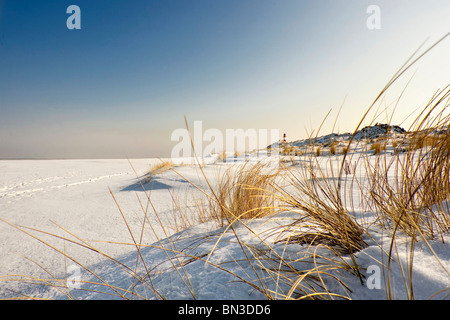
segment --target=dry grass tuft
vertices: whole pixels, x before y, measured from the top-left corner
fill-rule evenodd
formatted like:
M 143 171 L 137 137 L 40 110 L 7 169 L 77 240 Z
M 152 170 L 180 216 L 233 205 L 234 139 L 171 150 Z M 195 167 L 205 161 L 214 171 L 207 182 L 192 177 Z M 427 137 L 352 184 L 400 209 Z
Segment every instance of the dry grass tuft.
M 202 213 L 201 216 L 208 216 L 213 220 L 217 221 L 222 226 L 224 222 L 231 223 L 241 220 L 262 217 L 274 213 L 274 198 L 271 193 L 273 189 L 272 185 L 277 176 L 277 172 L 268 169 L 267 165 L 259 163 L 255 165 L 250 165 L 247 161 L 244 165 L 230 167 L 222 174 L 216 187 L 215 186 L 202 207 L 204 211 L 208 211 L 208 213 Z
M 293 210 L 300 215 L 298 221 L 293 227 L 301 233 L 293 237 L 302 243 L 310 241 L 310 244 L 315 243 L 325 243 L 346 254 L 350 254 L 358 251 L 367 246 L 363 240 L 363 234 L 364 230 L 347 211 L 341 195 L 340 188 L 334 179 L 328 179 L 330 173 L 327 172 L 318 165 L 314 165 L 311 161 L 309 166 L 300 167 L 296 170 L 288 170 L 289 175 L 288 178 L 292 187 L 291 192 L 283 188 L 278 189 L 280 195 L 280 202 L 283 202 L 288 210 Z M 293 230 L 293 234 L 297 233 Z
M 153 294 L 151 298 L 162 299 L 166 298 L 153 283 L 155 272 L 145 264 L 152 257 L 145 257 L 142 252 L 144 231 L 152 230 L 158 241 L 150 246 L 160 248 L 167 256 L 167 261 L 174 272 L 171 276 L 180 278 L 193 299 L 197 297 L 187 266 L 197 260 L 233 275 L 237 281 L 247 284 L 270 299 L 277 298 L 344 299 L 349 298 L 328 290 L 326 278 L 336 281 L 347 292 L 351 291 L 332 271 L 351 270 L 363 282 L 354 254 L 365 248 L 364 234 L 369 232 L 349 213 L 342 174 L 357 175 L 350 168 L 352 154 L 346 152 L 342 158 L 341 167 L 338 173 L 323 165 L 320 146 L 303 159 L 307 164 L 303 166 L 271 169 L 261 163 L 230 167 L 220 178 L 217 185 L 210 184 L 199 164 L 208 186 L 206 190 L 196 186 L 207 199 L 196 203 L 194 210 L 200 221 L 214 220 L 221 226 L 228 224 L 222 234 L 231 230 L 245 257 L 240 263 L 248 264 L 255 272 L 247 278 L 227 270 L 224 264 L 215 266 L 209 259 L 216 247 L 207 254 L 190 254 L 178 249 L 169 236 L 167 227 L 155 208 L 149 195 L 142 185 L 148 203 L 140 203 L 142 210 L 142 225 L 138 234 L 133 232 L 113 193 L 110 191 L 132 239 L 132 243 L 127 243 L 135 248 L 137 253 L 135 267 L 130 267 L 105 254 L 89 243 L 70 233 L 68 237 L 50 234 L 58 240 L 68 241 L 92 251 L 115 263 L 131 277 L 134 284 L 127 289 L 115 287 L 65 252 L 31 234 L 30 229 L 13 225 L 1 219 L 12 227 L 28 234 L 82 267 L 96 279 L 99 289 L 106 288 L 121 298 L 147 298 L 135 291 L 135 283 L 140 283 Z M 376 158 L 375 164 L 366 159 L 366 171 L 361 173 L 363 179 L 369 179 L 369 189 L 360 185 L 360 191 L 370 210 L 377 215 L 376 224 L 387 229 L 392 234 L 387 263 L 383 267 L 387 268 L 387 299 L 392 297 L 389 279 L 390 264 L 393 259 L 396 234 L 399 229 L 409 236 L 412 249 L 417 237 L 432 238 L 450 230 L 449 206 L 450 188 L 450 143 L 448 106 L 450 91 L 448 87 L 434 96 L 414 122 L 410 147 L 407 152 L 388 159 L 387 154 Z M 298 214 L 298 218 L 290 225 L 277 228 L 280 241 L 286 244 L 282 254 L 249 227 L 248 220 L 263 217 L 273 216 L 279 210 L 286 210 Z M 306 253 L 303 257 L 290 260 L 283 255 L 289 242 L 313 247 L 313 253 Z M 239 222 L 261 241 L 259 249 L 244 242 L 234 230 L 235 222 Z M 393 83 L 422 56 L 401 68 L 381 91 L 358 124 L 355 133 L 371 109 Z M 413 299 L 412 272 L 413 254 L 409 254 L 409 265 L 402 271 L 408 296 Z M 153 176 L 173 167 L 173 163 L 163 162 L 151 168 L 148 175 Z M 385 149 L 386 142 L 372 140 L 370 148 L 378 155 Z M 318 253 L 321 248 L 328 248 L 335 254 L 334 258 Z M 300 262 L 306 266 L 301 271 L 294 267 Z M 137 271 L 138 263 L 144 265 L 144 271 Z M 180 220 L 180 225 L 189 225 L 190 221 Z M 201 243 L 208 240 L 197 238 L 193 242 Z M 266 282 L 276 285 L 275 289 L 270 289 Z M 288 291 L 283 291 L 280 287 L 288 285 Z M 167 240 L 163 246 L 161 235 Z M 431 115 L 442 107 L 436 116 Z M 181 210 L 180 219 L 185 218 Z M 229 262 L 236 262 L 232 256 Z M 68 290 L 68 297 L 73 298 Z M 56 281 L 54 286 L 61 285 Z
M 222 162 L 226 162 L 227 156 L 226 152 L 224 151 L 220 154 L 219 155 L 219 160 Z
M 321 155 L 322 151 L 322 150 L 321 146 L 318 146 L 315 151 L 315 155 L 318 157 Z
M 370 150 L 375 152 L 373 153 L 376 155 L 382 154 L 381 153 L 386 150 L 386 144 L 378 141 L 377 142 L 373 142 L 370 146 Z
M 384 226 L 399 229 L 413 237 L 420 234 L 432 239 L 438 234 L 450 231 L 450 219 L 448 213 L 448 200 L 450 196 L 450 135 L 446 131 L 450 122 L 450 117 L 446 114 L 449 104 L 444 102 L 450 95 L 450 89 L 441 91 L 436 98 L 437 102 L 426 106 L 421 117 L 417 118 L 411 132 L 409 148 L 405 154 L 398 154 L 389 161 L 381 159 L 373 167 L 369 168 L 371 184 L 371 189 L 369 194 L 373 209 L 380 214 L 380 221 Z M 431 115 L 443 103 L 441 111 L 435 117 Z M 388 171 L 394 174 L 394 179 L 389 179 Z M 434 132 L 443 132 L 438 137 Z

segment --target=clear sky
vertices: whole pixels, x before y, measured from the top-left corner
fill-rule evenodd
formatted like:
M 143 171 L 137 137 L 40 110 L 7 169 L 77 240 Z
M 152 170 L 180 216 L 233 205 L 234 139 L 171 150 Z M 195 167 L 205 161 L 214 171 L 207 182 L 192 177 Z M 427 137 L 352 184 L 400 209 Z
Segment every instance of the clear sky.
M 278 129 L 288 134 L 288 140 L 306 138 L 306 132 L 317 128 L 331 108 L 330 119 L 322 130 L 324 134 L 329 133 L 341 104 L 345 101 L 334 131 L 345 132 L 352 131 L 368 106 L 389 79 L 414 51 L 427 39 L 428 46 L 450 31 L 450 0 L 398 0 L 394 1 L 332 0 L 75 0 L 44 1 L 0 0 L 0 158 L 132 158 L 169 156 L 174 143 L 169 139 L 175 129 L 184 127 L 184 114 L 191 121 L 202 120 L 204 128 Z M 450 37 L 407 73 L 388 95 L 385 101 L 387 106 L 395 101 L 411 76 L 415 74 L 394 117 L 394 124 L 399 124 L 411 112 L 425 103 L 436 90 L 450 83 Z M 81 30 L 69 30 L 66 25 L 68 5 L 77 4 L 81 10 Z M 370 15 L 366 11 L 369 5 L 378 5 L 381 10 L 381 29 L 371 30 L 365 24 Z M 385 122 L 382 115 L 377 121 Z

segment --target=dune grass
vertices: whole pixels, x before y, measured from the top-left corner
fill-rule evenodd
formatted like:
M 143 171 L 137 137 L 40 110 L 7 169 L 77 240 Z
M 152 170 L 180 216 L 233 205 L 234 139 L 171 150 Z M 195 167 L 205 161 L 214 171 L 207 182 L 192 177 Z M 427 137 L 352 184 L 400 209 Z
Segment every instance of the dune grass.
M 149 170 L 149 177 L 171 169 L 192 184 L 202 196 L 194 200 L 194 211 L 184 211 L 181 204 L 173 194 L 176 230 L 180 230 L 202 222 L 212 222 L 221 228 L 210 252 L 196 254 L 178 246 L 171 237 L 170 226 L 165 225 L 143 184 L 145 180 L 136 175 L 145 195 L 145 202 L 140 202 L 142 218 L 138 233 L 132 228 L 115 196 L 111 193 L 132 241 L 121 243 L 135 248 L 136 260 L 134 267 L 128 266 L 99 250 L 79 236 L 60 226 L 67 237 L 4 222 L 43 243 L 88 272 L 94 279 L 82 284 L 96 285 L 94 289 L 80 289 L 100 291 L 125 299 L 167 298 L 154 281 L 158 274 L 150 267 L 151 261 L 143 253 L 143 248 L 158 248 L 167 256 L 165 262 L 173 272 L 173 277 L 180 279 L 192 299 L 198 298 L 188 269 L 197 261 L 231 275 L 268 299 L 350 299 L 350 287 L 338 276 L 340 271 L 350 273 L 364 283 L 364 277 L 355 255 L 367 247 L 366 238 L 370 238 L 371 228 L 380 227 L 391 235 L 386 261 L 382 262 L 385 278 L 387 299 L 394 298 L 390 277 L 392 259 L 400 260 L 395 241 L 402 232 L 409 244 L 410 251 L 407 261 L 400 265 L 408 298 L 414 299 L 412 270 L 415 242 L 436 239 L 450 230 L 449 206 L 450 184 L 450 143 L 448 107 L 450 88 L 446 87 L 434 96 L 415 120 L 410 130 L 409 143 L 400 143 L 409 146 L 405 151 L 389 157 L 380 141 L 372 143 L 371 148 L 377 156 L 376 162 L 370 162 L 363 151 L 355 162 L 360 173 L 350 167 L 354 154 L 351 143 L 356 132 L 376 103 L 396 80 L 418 60 L 416 59 L 402 67 L 375 99 L 361 120 L 336 166 L 332 166 L 331 158 L 322 157 L 321 146 L 311 153 L 303 153 L 303 165 L 281 166 L 274 171 L 261 163 L 232 166 L 222 174 L 215 185 L 209 181 L 200 163 L 197 168 L 205 179 L 205 186 L 195 185 L 178 172 L 170 162 L 159 163 Z M 110 284 L 98 274 L 49 242 L 41 239 L 33 233 L 51 235 L 56 239 L 67 241 L 96 253 L 115 264 L 129 276 L 133 285 L 124 289 Z M 230 233 L 241 250 L 245 263 L 251 270 L 245 277 L 225 266 L 236 262 L 232 256 L 226 263 L 214 263 L 212 257 L 220 245 L 220 240 Z M 69 287 L 52 274 L 48 279 L 37 279 L 18 274 L 2 280 L 50 286 L 56 288 L 69 298 L 74 298 Z M 288 212 L 297 216 L 290 224 L 278 227 L 263 235 L 253 223 L 260 220 L 262 225 L 271 219 L 277 220 L 279 212 Z M 367 223 L 358 221 L 352 213 L 353 194 L 346 191 L 359 189 L 359 196 L 365 205 L 363 209 L 374 214 L 376 219 Z M 246 241 L 238 231 L 242 228 L 259 241 L 257 245 Z M 144 232 L 150 232 L 159 240 L 152 244 L 143 242 Z M 291 245 L 305 249 L 301 256 L 291 257 Z M 151 292 L 149 296 L 137 291 L 138 284 Z M 203 235 L 193 241 L 200 244 L 211 239 Z M 368 181 L 368 185 L 360 184 L 362 180 Z M 149 219 L 150 213 L 155 219 Z
M 220 175 L 218 186 L 214 191 L 216 198 L 210 197 L 205 209 L 209 211 L 209 216 L 213 219 L 223 224 L 223 222 L 232 223 L 237 220 L 244 219 L 252 219 L 265 216 L 274 213 L 274 198 L 270 194 L 273 181 L 277 176 L 277 171 L 268 170 L 267 166 L 260 163 L 254 165 L 245 164 L 237 169 L 233 167 L 227 169 L 224 173 Z
M 375 142 L 373 142 L 370 146 L 370 150 L 374 152 L 372 153 L 376 155 L 383 153 L 382 152 L 386 150 L 386 144 L 379 141 Z
M 450 197 L 450 155 L 449 151 L 450 137 L 448 132 L 449 118 L 447 113 L 449 104 L 447 99 L 450 95 L 450 91 L 447 87 L 436 96 L 436 103 L 428 105 L 424 108 L 423 116 L 416 119 L 410 140 L 409 149 L 404 153 L 398 153 L 388 161 L 381 158 L 370 170 L 371 190 L 369 196 L 376 212 L 380 212 L 380 220 L 384 225 L 395 226 L 411 236 L 415 236 L 418 232 L 432 239 L 438 234 L 450 231 L 447 202 Z M 431 118 L 432 112 L 436 110 L 440 108 L 439 113 Z M 388 172 L 395 177 L 389 180 Z M 443 132 L 437 136 L 435 132 Z M 428 141 L 426 145 L 423 141 Z
M 174 167 L 175 165 L 172 161 L 168 160 L 159 160 L 161 161 L 151 166 L 150 167 L 148 171 L 145 175 L 145 182 L 149 182 L 153 177 L 157 175 L 167 171 Z

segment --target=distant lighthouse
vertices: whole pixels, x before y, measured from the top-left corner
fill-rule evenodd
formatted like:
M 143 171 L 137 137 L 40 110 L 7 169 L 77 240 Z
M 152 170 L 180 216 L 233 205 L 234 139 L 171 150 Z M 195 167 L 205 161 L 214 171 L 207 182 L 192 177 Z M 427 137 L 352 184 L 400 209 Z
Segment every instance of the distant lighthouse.
M 284 132 L 283 137 L 282 143 L 287 143 L 286 138 L 286 132 L 285 134 Z

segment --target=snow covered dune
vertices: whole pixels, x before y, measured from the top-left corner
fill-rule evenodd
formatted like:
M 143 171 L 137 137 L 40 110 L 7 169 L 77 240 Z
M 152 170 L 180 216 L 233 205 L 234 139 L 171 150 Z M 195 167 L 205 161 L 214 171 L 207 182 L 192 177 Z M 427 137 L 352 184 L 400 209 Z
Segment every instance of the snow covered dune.
M 194 165 L 180 165 L 145 180 L 149 167 L 160 160 L 152 159 L 120 160 L 9 160 L 0 162 L 1 179 L 0 183 L 0 259 L 1 269 L 0 296 L 4 298 L 23 297 L 61 299 L 275 299 L 310 297 L 329 299 L 408 299 L 447 299 L 450 280 L 449 234 L 444 234 L 433 239 L 419 238 L 414 242 L 400 231 L 393 241 L 391 231 L 378 225 L 376 212 L 368 211 L 364 201 L 356 201 L 362 186 L 370 181 L 355 168 L 352 176 L 360 182 L 344 184 L 348 195 L 355 195 L 354 200 L 346 206 L 350 219 L 362 227 L 362 246 L 350 254 L 325 237 L 330 231 L 320 233 L 324 225 L 304 214 L 300 207 L 281 206 L 273 214 L 238 221 L 230 225 L 212 220 L 202 223 L 195 223 L 200 207 L 197 201 L 208 192 L 205 176 L 213 189 L 219 186 L 224 170 L 236 167 L 237 174 L 243 174 L 239 166 L 244 163 L 255 164 L 268 158 L 263 153 L 259 158 L 235 158 L 233 162 L 211 161 L 201 169 Z M 344 155 L 318 157 L 314 167 L 337 171 Z M 300 157 L 281 172 L 305 167 Z M 377 156 L 367 154 L 369 163 L 376 163 Z M 316 184 L 327 183 L 334 180 L 317 178 Z M 278 164 L 281 158 L 269 158 Z M 284 177 L 284 188 L 290 189 Z M 350 181 L 345 174 L 343 180 Z

